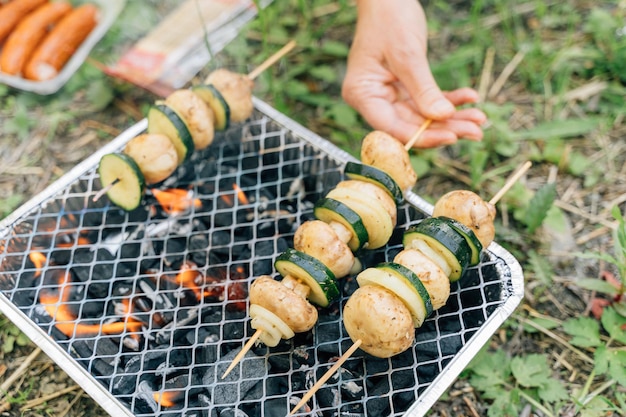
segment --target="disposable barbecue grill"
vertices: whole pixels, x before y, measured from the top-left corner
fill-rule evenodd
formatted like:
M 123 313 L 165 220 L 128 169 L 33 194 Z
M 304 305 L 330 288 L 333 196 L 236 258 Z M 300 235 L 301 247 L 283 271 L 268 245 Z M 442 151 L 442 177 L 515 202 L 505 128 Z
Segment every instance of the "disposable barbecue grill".
M 157 202 L 154 191 L 147 191 L 142 206 L 127 214 L 104 198 L 91 201 L 101 186 L 96 170 L 101 155 L 121 149 L 126 142 L 146 129 L 146 120 L 133 126 L 0 223 L 0 309 L 112 416 L 283 416 L 352 343 L 342 324 L 342 306 L 357 286 L 353 276 L 340 281 L 341 299 L 321 311 L 315 328 L 271 348 L 256 345 L 224 380 L 219 377 L 254 331 L 249 327 L 247 291 L 254 278 L 265 273 L 274 276 L 273 260 L 292 245 L 293 233 L 302 222 L 312 218 L 313 204 L 341 180 L 343 165 L 353 157 L 256 99 L 253 118 L 220 134 L 209 148 L 196 153 L 158 188 L 163 191 L 177 189 L 187 204 L 176 209 Z M 417 416 L 425 414 L 523 298 L 523 275 L 518 261 L 495 242 L 483 254 L 481 263 L 469 270 L 459 284 L 454 284 L 447 305 L 434 313 L 417 332 L 414 348 L 389 359 L 377 359 L 358 350 L 309 402 L 312 416 Z M 426 218 L 433 207 L 412 192 L 400 207 L 396 231 L 386 248 L 362 253 L 364 268 L 390 259 L 401 250 L 402 231 Z

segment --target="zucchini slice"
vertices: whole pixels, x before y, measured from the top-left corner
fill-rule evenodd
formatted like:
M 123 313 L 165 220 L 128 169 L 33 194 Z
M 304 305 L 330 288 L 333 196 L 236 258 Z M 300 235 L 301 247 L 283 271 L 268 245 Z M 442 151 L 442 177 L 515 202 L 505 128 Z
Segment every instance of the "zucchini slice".
M 394 200 L 398 204 L 402 203 L 404 197 L 401 189 L 392 177 L 383 171 L 373 166 L 349 161 L 344 168 L 344 174 L 350 179 L 370 182 L 380 187 L 388 193 Z
M 149 109 L 147 118 L 148 120 L 148 133 L 154 133 L 166 135 L 172 142 L 177 152 L 179 164 L 188 159 L 195 149 L 195 146 L 191 135 L 185 123 L 177 113 L 170 107 L 164 104 L 156 104 Z
M 100 181 L 103 187 L 111 185 L 106 194 L 112 203 L 127 211 L 131 211 L 135 209 L 140 205 L 145 188 L 145 179 L 138 165 L 133 158 L 128 155 L 121 153 L 111 153 L 103 156 L 100 160 L 98 170 Z
M 224 130 L 228 128 L 230 123 L 230 107 L 219 91 L 212 84 L 206 84 L 204 85 L 200 85 L 194 86 L 190 89 L 201 98 L 212 110 L 215 116 L 215 130 Z
M 360 273 L 356 279 L 360 286 L 371 285 L 377 285 L 385 288 L 392 292 L 401 299 L 410 311 L 413 322 L 415 328 L 421 327 L 424 321 L 433 311 L 429 294 L 417 276 L 407 268 L 399 264 L 391 262 L 387 262 L 378 265 L 372 268 L 368 268 Z
M 336 187 L 327 194 L 327 197 L 342 202 L 356 212 L 361 218 L 369 236 L 366 249 L 376 249 L 385 246 L 389 240 L 393 232 L 394 225 L 390 214 L 386 211 L 381 202 L 373 196 L 366 195 L 351 188 L 345 187 Z
M 480 258 L 483 248 L 482 244 L 476 235 L 473 230 L 464 224 L 454 219 L 444 216 L 440 216 L 437 218 L 444 220 L 453 228 L 466 240 L 470 248 L 472 253 L 470 261 L 470 266 L 474 266 L 480 264 Z
M 459 280 L 470 263 L 472 251 L 469 245 L 465 239 L 457 230 L 453 228 L 445 221 L 439 218 L 433 217 L 428 217 L 418 224 L 408 229 L 403 236 L 403 243 L 405 247 L 417 247 L 412 244 L 412 240 L 420 240 L 424 241 L 433 249 L 444 257 L 451 268 L 451 272 L 449 276 L 450 281 L 454 282 Z
M 336 282 L 334 274 L 321 262 L 315 258 L 302 252 L 290 248 L 277 257 L 274 265 L 278 273 L 285 277 L 290 275 L 308 286 L 311 290 L 308 299 L 313 303 L 321 307 L 326 307 L 339 295 L 339 291 Z
M 347 243 L 351 250 L 355 252 L 361 248 L 367 243 L 369 238 L 367 230 L 359 214 L 342 202 L 329 198 L 322 198 L 316 202 L 314 209 L 314 217 L 327 223 L 336 222 L 341 224 L 347 228 L 351 233 L 352 237 Z

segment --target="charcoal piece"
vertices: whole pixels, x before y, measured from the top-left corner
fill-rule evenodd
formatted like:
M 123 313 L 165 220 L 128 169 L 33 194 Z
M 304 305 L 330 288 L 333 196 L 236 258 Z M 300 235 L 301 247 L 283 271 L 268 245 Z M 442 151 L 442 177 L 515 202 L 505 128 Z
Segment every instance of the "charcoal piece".
M 316 400 L 318 404 L 321 408 L 328 408 L 335 407 L 339 406 L 341 402 L 340 390 L 335 386 L 326 385 L 321 388 L 318 391 L 315 395 Z
M 36 290 L 32 289 L 25 290 L 17 290 L 12 292 L 10 296 L 13 303 L 19 307 L 29 307 L 33 305 L 34 301 L 37 296 Z
M 159 410 L 159 406 L 154 397 L 155 392 L 148 381 L 141 381 L 138 386 L 134 396 L 135 398 L 133 411 L 137 414 L 146 413 L 155 413 Z
M 72 355 L 78 359 L 76 360 L 88 369 L 88 370 L 96 375 L 107 376 L 111 376 L 115 371 L 116 365 L 119 361 L 118 355 L 119 349 L 119 345 L 109 338 L 105 337 L 100 337 L 96 339 L 81 339 L 70 342 L 69 351 Z
M 348 380 L 350 381 L 344 381 L 341 385 L 341 389 L 342 397 L 350 401 L 359 399 L 363 397 L 364 393 L 364 389 L 361 381 Z
M 183 253 L 186 251 L 186 245 L 187 243 L 185 238 L 174 238 L 166 240 L 165 250 L 165 263 L 168 265 L 176 265 L 181 263 L 184 259 Z
M 198 342 L 200 342 L 200 346 L 198 346 L 195 352 L 195 364 L 207 364 L 214 363 L 217 359 L 218 348 L 216 344 L 207 344 L 207 338 L 198 338 Z
M 370 396 L 370 398 L 366 402 L 365 407 L 367 411 L 367 416 L 385 416 L 390 415 L 390 407 L 389 400 L 385 397 L 378 397 L 374 396 L 374 397 Z
M 440 356 L 438 348 L 438 344 L 434 341 L 430 341 L 425 343 L 420 343 L 415 346 L 416 355 L 419 362 L 424 362 L 438 359 Z
M 451 356 L 456 354 L 460 350 L 463 345 L 463 341 L 460 334 L 455 334 L 457 335 L 452 335 L 448 337 L 442 337 L 440 340 L 440 347 L 442 356 Z
M 201 267 L 207 265 L 208 259 L 208 254 L 207 249 L 209 245 L 209 240 L 205 236 L 201 235 L 194 235 L 189 238 L 188 247 L 189 255 L 192 261 L 197 265 Z
M 394 405 L 394 411 L 405 411 L 415 402 L 416 398 L 414 393 L 411 389 L 411 391 L 402 391 L 398 393 L 393 394 L 392 401 Z
M 291 368 L 291 360 L 289 354 L 273 354 L 268 357 L 268 361 L 271 365 L 271 368 L 277 373 L 281 373 L 289 371 Z
M 224 230 L 214 230 L 210 236 L 210 250 L 215 253 L 219 255 L 224 255 L 228 256 L 230 254 L 230 250 L 231 236 L 230 231 Z
M 126 395 L 134 393 L 139 379 L 139 374 L 135 373 L 131 374 L 123 373 L 114 376 L 111 383 L 111 390 L 112 394 L 121 396 L 122 395 Z
M 265 362 L 265 358 L 257 356 L 254 352 L 248 351 L 240 363 L 223 379 L 221 377 L 234 357 L 238 354 L 239 350 L 235 349 L 222 357 L 220 361 L 215 365 L 208 368 L 202 379 L 202 383 L 209 391 L 212 401 L 215 405 L 228 404 L 232 404 L 247 398 L 248 392 L 252 390 L 257 383 L 262 383 L 262 379 L 268 371 Z
M 82 305 L 80 309 L 81 311 L 80 318 L 98 318 L 103 316 L 105 312 L 105 302 L 103 301 L 87 299 Z
M 263 407 L 264 415 L 269 416 L 280 416 L 287 415 L 290 411 L 290 406 L 286 398 L 273 398 L 268 400 L 263 403 Z
M 225 408 L 219 413 L 219 417 L 250 417 L 243 411 L 238 409 L 230 408 Z

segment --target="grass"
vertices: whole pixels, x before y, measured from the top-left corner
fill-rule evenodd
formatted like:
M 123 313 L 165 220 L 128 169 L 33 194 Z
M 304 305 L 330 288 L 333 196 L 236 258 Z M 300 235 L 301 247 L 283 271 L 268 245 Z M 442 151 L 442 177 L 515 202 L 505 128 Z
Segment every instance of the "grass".
M 589 2 L 581 0 L 566 2 L 531 0 L 517 4 L 504 0 L 456 1 L 431 0 L 424 3 L 429 20 L 431 65 L 442 88 L 472 86 L 481 92 L 481 107 L 490 116 L 483 143 L 464 142 L 450 147 L 416 153 L 411 157 L 420 176 L 416 192 L 434 202 L 444 189 L 470 188 L 487 199 L 496 193 L 508 175 L 526 160 L 534 161 L 531 171 L 498 204 L 497 241 L 516 256 L 524 268 L 527 295 L 519 308 L 436 405 L 431 416 L 477 415 L 494 417 L 523 415 L 586 416 L 625 415 L 626 405 L 626 274 L 624 213 L 626 191 L 624 105 L 626 74 L 626 6 L 623 1 Z M 293 0 L 272 3 L 199 76 L 220 65 L 247 73 L 290 39 L 297 39 L 298 49 L 258 78 L 255 94 L 298 122 L 356 155 L 369 128 L 339 95 L 356 14 L 350 1 L 317 0 L 308 2 Z M 5 216 L 68 169 L 137 120 L 154 97 L 138 89 L 110 80 L 87 64 L 60 93 L 44 98 L 0 86 L 1 151 L 0 156 L 0 217 Z M 95 58 L 106 62 L 121 43 L 131 41 L 158 20 L 158 11 L 139 2 L 128 2 L 133 11 L 125 14 L 94 52 Z M 5 323 L 0 330 L 3 347 L 19 339 L 12 326 Z M 72 408 L 76 414 L 96 415 L 86 398 Z M 10 352 L 2 352 L 5 363 L 23 354 L 25 348 L 14 343 Z M 37 387 L 26 384 L 16 392 L 36 395 Z M 142 17 L 139 27 L 132 16 Z

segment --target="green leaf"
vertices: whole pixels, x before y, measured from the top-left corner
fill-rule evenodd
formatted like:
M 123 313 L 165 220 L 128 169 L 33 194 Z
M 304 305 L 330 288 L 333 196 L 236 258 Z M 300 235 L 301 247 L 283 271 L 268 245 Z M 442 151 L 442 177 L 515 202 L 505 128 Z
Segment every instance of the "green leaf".
M 588 317 L 579 317 L 566 320 L 563 324 L 563 330 L 573 338 L 569 342 L 575 346 L 584 347 L 598 346 L 601 344 L 599 323 L 595 319 Z
M 528 261 L 530 266 L 538 280 L 543 284 L 547 286 L 551 285 L 553 280 L 554 273 L 552 269 L 551 264 L 545 257 L 540 255 L 534 250 L 530 250 L 528 255 L 529 255 Z
M 601 319 L 601 322 L 605 330 L 609 333 L 610 337 L 626 345 L 626 317 L 622 316 L 612 307 L 609 307 L 604 309 Z
M 626 387 L 626 351 L 620 351 L 614 350 L 610 352 L 609 367 L 609 373 L 610 377 L 616 380 L 622 386 Z
M 348 56 L 349 51 L 349 47 L 346 43 L 342 42 L 328 40 L 328 41 L 323 42 L 320 48 L 322 52 L 335 57 L 344 58 Z
M 532 234 L 541 224 L 545 218 L 549 210 L 552 206 L 557 195 L 555 183 L 547 183 L 538 190 L 537 191 L 531 200 L 527 208 L 524 222 L 526 225 L 528 233 Z
M 534 323 L 543 328 L 548 329 L 552 329 L 556 328 L 561 324 L 557 320 L 545 317 L 533 317 L 526 320 L 529 322 Z M 536 328 L 524 322 L 524 331 L 528 333 L 535 333 L 539 331 Z
M 338 77 L 338 74 L 336 69 L 330 66 L 326 65 L 313 66 L 309 71 L 312 76 L 317 79 L 330 83 L 337 81 Z
M 551 378 L 544 383 L 538 391 L 538 395 L 540 399 L 546 402 L 553 403 L 558 401 L 565 400 L 569 398 L 569 394 L 563 383 L 559 379 Z
M 503 383 L 509 378 L 510 374 L 509 365 L 510 361 L 504 350 L 498 350 L 492 353 L 485 351 L 483 351 L 472 360 L 468 367 L 475 374 L 489 378 L 493 384 Z
M 503 417 L 518 416 L 520 411 L 520 404 L 519 400 L 515 396 L 516 392 L 508 392 L 504 391 L 501 395 L 494 399 L 493 403 L 489 407 L 487 414 L 488 417 Z
M 594 355 L 594 370 L 597 374 L 602 375 L 606 374 L 608 370 L 609 366 L 610 354 L 606 346 L 605 345 L 601 345 L 596 348 Z
M 598 278 L 583 278 L 575 281 L 575 283 L 578 287 L 589 290 L 594 291 L 613 296 L 618 294 L 618 289 L 614 286 L 606 281 L 602 280 Z
M 596 129 L 599 123 L 597 119 L 569 119 L 567 120 L 553 120 L 544 122 L 531 129 L 524 131 L 518 131 L 513 135 L 515 140 L 549 140 L 565 138 L 578 137 L 582 136 Z
M 540 387 L 544 385 L 550 376 L 549 366 L 547 362 L 546 356 L 539 354 L 532 354 L 524 357 L 516 357 L 511 359 L 511 370 L 514 377 L 521 386 L 529 388 L 534 387 Z

